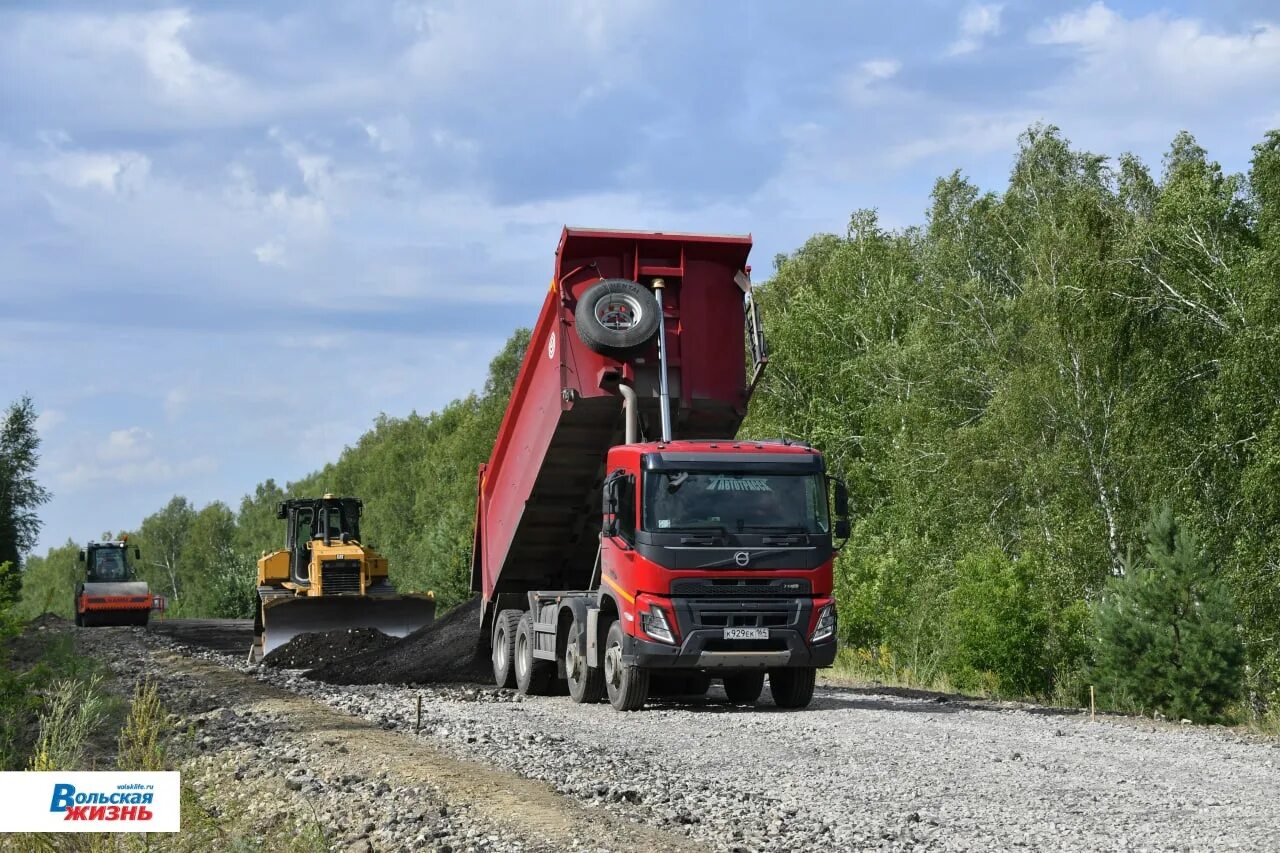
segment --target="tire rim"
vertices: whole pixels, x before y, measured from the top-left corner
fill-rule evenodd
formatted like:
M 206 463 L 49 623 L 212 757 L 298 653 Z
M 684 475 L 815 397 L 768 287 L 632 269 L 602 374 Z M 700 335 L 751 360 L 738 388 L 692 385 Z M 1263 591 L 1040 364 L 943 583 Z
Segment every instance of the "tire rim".
M 515 654 L 515 664 L 518 679 L 523 680 L 527 673 L 528 663 L 525 659 L 525 653 L 527 650 L 527 639 L 522 635 L 517 635 Z
M 571 635 L 568 640 L 565 656 L 565 667 L 567 679 L 573 683 L 577 683 L 581 678 L 582 657 L 579 653 L 577 646 L 577 639 L 576 635 Z
M 608 646 L 605 653 L 605 677 L 608 684 L 615 690 L 620 688 L 622 679 L 621 650 L 619 645 L 615 643 Z
M 494 646 L 492 657 L 493 663 L 495 670 L 501 670 L 505 668 L 505 661 L 506 633 L 504 629 L 499 629 L 497 637 Z
M 601 326 L 614 332 L 624 332 L 636 327 L 640 323 L 644 313 L 643 305 L 634 297 L 628 294 L 610 293 L 602 296 L 596 301 L 593 310 L 594 317 Z

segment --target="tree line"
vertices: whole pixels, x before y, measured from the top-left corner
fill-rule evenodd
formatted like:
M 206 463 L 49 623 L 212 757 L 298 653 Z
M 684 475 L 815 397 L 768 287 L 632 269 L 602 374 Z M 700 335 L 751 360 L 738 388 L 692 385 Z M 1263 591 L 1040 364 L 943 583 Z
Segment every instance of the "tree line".
M 1129 601 L 1121 615 L 1148 614 L 1151 648 L 1170 641 L 1172 658 L 1226 655 L 1220 663 L 1236 675 L 1226 700 L 1243 690 L 1256 708 L 1273 707 L 1280 694 L 1280 370 L 1280 132 L 1257 144 L 1248 175 L 1226 174 L 1187 133 L 1175 137 L 1157 175 L 1132 156 L 1109 159 L 1073 148 L 1055 128 L 1036 126 L 1022 135 L 1007 187 L 986 193 L 957 173 L 936 181 L 925 223 L 888 232 L 872 211 L 855 212 L 844 235 L 818 235 L 778 264 L 760 298 L 774 344 L 768 377 L 746 427 L 753 433 L 798 436 L 823 447 L 848 482 L 858 510 L 854 533 L 837 566 L 843 636 L 868 666 L 909 679 L 1078 700 L 1085 681 L 1104 681 L 1107 598 Z M 1181 576 L 1204 588 L 1183 606 L 1168 600 L 1168 618 L 1154 619 L 1160 589 L 1133 596 L 1140 582 L 1164 580 L 1179 539 L 1195 542 L 1194 565 Z M 1204 649 L 1178 645 L 1179 620 L 1212 612 L 1229 623 Z M 1232 605 L 1201 607 L 1224 592 Z M 1129 683 L 1113 691 L 1143 694 Z
M 871 209 L 854 213 L 844 234 L 820 234 L 775 261 L 775 273 L 758 289 L 772 356 L 742 434 L 806 439 L 826 452 L 832 472 L 849 483 L 856 515 L 853 535 L 836 563 L 841 635 L 854 663 L 886 678 L 1078 702 L 1087 684 L 1111 685 L 1111 703 L 1181 710 L 1124 678 L 1152 648 L 1187 671 L 1212 667 L 1228 674 L 1216 697 L 1188 714 L 1265 713 L 1280 697 L 1280 377 L 1280 132 L 1257 144 L 1248 174 L 1226 174 L 1187 133 L 1176 136 L 1157 172 L 1130 155 L 1113 159 L 1075 149 L 1054 127 L 1034 126 L 1022 135 L 1006 187 L 985 192 L 956 172 L 937 181 L 921 225 L 887 230 Z M 253 562 L 284 539 L 273 508 L 284 497 L 333 492 L 364 497 L 366 539 L 389 557 L 393 580 L 404 590 L 432 588 L 446 605 L 467 595 L 477 465 L 488 455 L 529 335 L 521 330 L 492 363 L 486 387 L 431 414 L 380 418 L 341 458 L 294 484 L 261 483 L 236 509 L 217 502 L 199 509 L 177 496 L 130 535 L 143 550 L 142 573 L 181 615 L 245 616 L 252 605 Z M 22 579 L 25 612 L 69 610 L 76 543 L 28 560 Z

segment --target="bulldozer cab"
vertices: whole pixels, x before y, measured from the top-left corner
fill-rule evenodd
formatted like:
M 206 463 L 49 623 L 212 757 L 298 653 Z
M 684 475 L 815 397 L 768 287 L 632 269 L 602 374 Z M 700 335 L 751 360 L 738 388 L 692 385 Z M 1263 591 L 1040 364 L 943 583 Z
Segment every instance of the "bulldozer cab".
M 127 549 L 124 544 L 103 544 L 91 543 L 81 555 L 81 559 L 86 563 L 86 582 L 93 583 L 124 582 L 134 579 L 134 573 L 128 557 Z
M 321 540 L 325 543 L 360 541 L 359 520 L 362 510 L 362 503 L 359 499 L 326 495 L 318 499 L 295 499 L 283 502 L 279 507 L 278 516 L 287 519 L 285 548 L 290 552 L 290 573 L 295 583 L 310 584 L 311 566 L 310 541 Z

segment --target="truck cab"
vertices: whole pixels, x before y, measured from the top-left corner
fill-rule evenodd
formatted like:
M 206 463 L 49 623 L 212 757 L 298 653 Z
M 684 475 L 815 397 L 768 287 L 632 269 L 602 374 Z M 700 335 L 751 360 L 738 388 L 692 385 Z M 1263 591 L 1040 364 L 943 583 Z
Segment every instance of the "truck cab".
M 830 488 L 822 456 L 807 446 L 787 443 L 678 441 L 617 446 L 609 452 L 600 556 L 602 582 L 622 617 L 623 638 L 619 651 L 624 662 L 645 667 L 689 667 L 732 676 L 738 671 L 760 672 L 784 666 L 829 667 L 835 656 L 834 601 L 832 597 L 833 531 L 828 496 Z

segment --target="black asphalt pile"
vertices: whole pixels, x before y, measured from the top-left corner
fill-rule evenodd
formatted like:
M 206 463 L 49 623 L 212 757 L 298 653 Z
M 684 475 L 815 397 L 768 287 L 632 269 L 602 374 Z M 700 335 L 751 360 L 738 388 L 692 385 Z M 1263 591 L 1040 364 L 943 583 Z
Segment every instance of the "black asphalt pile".
M 397 643 L 397 639 L 373 628 L 352 628 L 320 632 L 310 632 L 297 635 L 287 643 L 275 649 L 263 658 L 263 665 L 291 669 L 307 669 L 326 665 L 360 654 L 376 653 Z
M 389 646 L 342 658 L 304 673 L 307 678 L 334 684 L 368 684 L 385 683 L 416 684 L 446 682 L 488 681 L 492 678 L 491 664 L 482 643 L 479 619 L 481 603 L 478 596 L 459 605 L 437 620 Z

